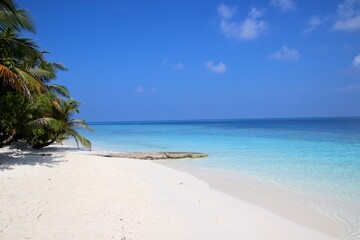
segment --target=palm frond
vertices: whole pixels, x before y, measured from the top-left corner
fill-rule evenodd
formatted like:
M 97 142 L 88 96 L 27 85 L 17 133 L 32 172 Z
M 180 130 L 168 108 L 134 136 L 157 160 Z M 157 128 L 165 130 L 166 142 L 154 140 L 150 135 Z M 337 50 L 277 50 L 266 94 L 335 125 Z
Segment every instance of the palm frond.
M 83 128 L 91 131 L 94 131 L 87 123 L 85 120 L 81 119 L 73 119 L 69 121 L 69 125 L 73 127 Z
M 36 78 L 32 76 L 32 75 L 25 71 L 21 69 L 16 67 L 15 69 L 17 73 L 24 81 L 28 87 L 32 88 L 37 92 L 41 92 L 45 90 L 45 87 L 43 83 Z
M 55 131 L 59 132 L 60 131 L 64 128 L 64 126 L 62 122 L 56 119 L 47 117 L 41 117 L 43 118 L 39 118 L 28 123 L 29 126 L 35 128 L 39 128 L 44 127 L 52 129 Z
M 53 72 L 49 72 L 48 70 L 36 67 L 27 67 L 26 70 L 28 73 L 35 77 L 39 79 L 51 79 L 55 78 L 55 74 Z
M 58 70 L 65 71 L 67 70 L 65 66 L 63 64 L 59 63 L 54 63 L 46 61 L 43 59 L 42 58 L 39 64 L 28 68 L 28 71 L 37 76 L 42 82 L 46 83 L 57 78 L 57 72 Z
M 63 71 L 67 71 L 68 70 L 64 64 L 62 63 L 52 63 L 52 64 L 54 68 L 54 69 Z
M 63 110 L 64 114 L 68 116 L 69 119 L 74 112 L 79 113 L 79 107 L 80 103 L 77 101 L 73 99 L 68 99 L 68 100 L 64 102 Z
M 57 97 L 53 94 L 50 92 L 44 92 L 46 93 L 35 94 L 34 97 L 34 107 L 40 112 L 41 112 L 47 116 L 51 115 L 57 119 L 62 119 L 63 113 L 62 105 L 63 101 L 62 99 Z
M 70 95 L 68 90 L 65 86 L 54 84 L 47 84 L 46 87 L 49 91 L 59 96 L 67 98 L 70 98 Z
M 62 110 L 60 103 L 58 98 L 54 98 L 51 100 L 52 104 L 58 112 L 61 112 Z
M 27 10 L 23 9 L 19 9 L 19 8 L 16 3 L 12 0 L 1 0 L 0 3 L 0 24 L 13 28 L 19 31 L 22 29 L 35 33 L 35 28 L 33 22 L 33 21 Z
M 14 57 L 18 59 L 22 59 L 26 57 L 33 59 L 37 58 L 39 59 L 43 59 L 43 57 L 41 53 L 38 49 L 38 47 L 34 39 L 30 38 L 26 38 L 20 37 L 19 33 L 14 31 L 14 29 L 5 27 L 3 27 L 3 29 L 0 33 L 0 42 L 2 47 L 2 51 L 1 53 L 2 57 Z
M 31 94 L 29 90 L 24 82 L 16 73 L 12 71 L 4 65 L 0 64 L 0 80 L 3 86 L 9 86 L 14 89 L 22 93 L 26 98 L 31 99 Z
M 83 146 L 86 148 L 92 149 L 91 148 L 92 145 L 90 141 L 80 134 L 75 130 L 73 129 L 69 129 L 69 135 L 73 136 L 76 139 L 74 140 L 78 140 L 81 144 Z

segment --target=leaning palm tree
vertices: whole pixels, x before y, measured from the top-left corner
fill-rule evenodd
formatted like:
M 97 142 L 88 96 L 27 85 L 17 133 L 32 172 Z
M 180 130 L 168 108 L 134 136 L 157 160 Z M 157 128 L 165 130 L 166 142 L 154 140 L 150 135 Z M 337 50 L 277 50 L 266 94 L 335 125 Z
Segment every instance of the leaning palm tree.
M 58 140 L 62 140 L 68 136 L 72 136 L 75 140 L 78 148 L 79 148 L 79 142 L 80 142 L 82 146 L 91 150 L 91 142 L 79 133 L 76 129 L 79 128 L 83 128 L 92 131 L 94 130 L 89 126 L 85 120 L 79 119 L 74 119 L 73 116 L 75 113 L 79 113 L 79 107 L 80 103 L 79 102 L 72 99 L 70 99 L 66 101 L 65 100 L 62 107 L 64 119 L 65 127 L 62 134 L 58 137 Z
M 61 141 L 67 136 L 73 136 L 78 146 L 80 142 L 84 147 L 91 148 L 91 144 L 89 140 L 80 135 L 76 128 L 81 127 L 91 129 L 84 120 L 73 119 L 73 114 L 79 111 L 79 103 L 71 99 L 66 87 L 55 84 L 49 82 L 56 79 L 58 70 L 67 70 L 62 64 L 49 62 L 45 59 L 44 55 L 47 51 L 39 51 L 39 48 L 33 39 L 21 37 L 20 33 L 24 30 L 34 33 L 35 29 L 31 18 L 26 10 L 19 8 L 13 0 L 0 0 L 0 114 L 0 147 L 20 139 L 29 143 L 35 148 L 40 148 L 49 145 L 55 141 Z
M 51 101 L 51 98 L 46 98 L 43 93 L 40 98 L 36 98 L 37 100 L 44 101 L 44 103 L 39 103 L 46 108 L 41 110 L 42 112 L 47 111 L 52 111 L 51 115 L 38 118 L 28 123 L 29 126 L 32 127 L 32 131 L 36 131 L 36 137 L 32 144 L 33 148 L 38 149 L 42 148 L 51 144 L 56 141 L 61 142 L 69 136 L 71 136 L 74 138 L 78 148 L 80 148 L 79 143 L 84 147 L 91 150 L 91 142 L 83 136 L 78 132 L 77 128 L 83 128 L 92 131 L 92 128 L 88 125 L 86 121 L 81 119 L 74 119 L 73 117 L 75 113 L 79 113 L 79 102 L 72 99 L 64 100 L 65 99 L 60 99 L 61 110 L 54 108 L 51 110 L 48 108 L 50 104 L 47 102 Z M 42 134 L 39 134 L 39 131 L 42 131 Z
M 52 107 L 61 112 L 60 100 L 59 96 L 70 98 L 69 94 L 66 88 L 62 86 L 54 84 L 49 84 L 50 81 L 56 79 L 57 70 L 67 70 L 62 64 L 47 62 L 43 56 L 44 52 L 40 52 L 33 48 L 34 44 L 23 39 L 18 39 L 14 32 L 9 30 L 0 34 L 0 46 L 4 46 L 3 50 L 0 54 L 0 84 L 8 90 L 13 89 L 23 94 L 31 103 L 33 113 L 31 115 L 41 119 L 47 118 L 51 119 L 53 115 Z M 19 128 L 24 127 L 18 124 L 8 124 L 7 130 L 3 128 L 0 131 L 0 145 L 9 144 L 16 139 L 16 135 L 20 132 Z M 47 134 L 40 132 L 37 136 L 35 145 L 40 145 L 47 142 Z M 7 111 L 12 111 L 16 115 L 15 111 L 19 112 L 19 109 L 8 108 Z M 27 132 L 25 127 L 22 132 Z M 55 127 L 55 121 L 51 121 Z M 28 42 L 29 45 L 23 44 Z M 0 120 L 4 117 L 0 116 Z M 31 119 L 31 122 L 36 121 Z M 48 129 L 51 134 L 51 129 Z

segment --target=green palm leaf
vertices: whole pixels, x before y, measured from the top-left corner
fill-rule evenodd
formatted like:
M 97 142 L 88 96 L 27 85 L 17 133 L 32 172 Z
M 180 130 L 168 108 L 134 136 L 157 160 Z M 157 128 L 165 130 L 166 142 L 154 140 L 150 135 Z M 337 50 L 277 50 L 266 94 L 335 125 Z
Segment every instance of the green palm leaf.
M 68 89 L 64 86 L 59 85 L 55 84 L 47 84 L 46 87 L 48 90 L 49 91 L 59 96 L 67 98 L 70 98 L 70 95 Z
M 2 49 L 1 53 L 2 57 L 15 57 L 19 59 L 26 57 L 33 59 L 37 58 L 42 59 L 43 59 L 41 52 L 37 50 L 38 47 L 34 40 L 35 39 L 27 38 L 22 38 L 18 35 L 20 34 L 16 32 L 11 28 L 4 28 L 0 33 L 0 44 L 2 48 Z
M 31 32 L 35 32 L 35 28 L 31 17 L 28 13 L 27 10 L 21 9 L 19 9 L 15 2 L 12 0 L 1 0 L 0 3 L 0 25 L 4 25 L 8 27 L 11 27 L 19 31 L 19 30 L 24 29 Z
M 85 147 L 86 148 L 92 149 L 91 148 L 92 145 L 91 142 L 80 134 L 75 130 L 73 129 L 69 129 L 69 130 L 68 134 L 74 137 L 75 140 L 78 146 L 79 149 L 78 140 L 81 144 L 81 145 Z
M 27 72 L 19 68 L 15 67 L 14 69 L 16 70 L 17 74 L 21 77 L 28 87 L 32 88 L 33 89 L 37 92 L 43 92 L 45 89 L 45 85 L 40 81 Z
M 93 129 L 89 126 L 85 120 L 81 119 L 73 119 L 69 121 L 69 125 L 72 127 L 84 128 L 88 130 L 93 131 Z
M 35 128 L 41 128 L 43 127 L 53 129 L 53 130 L 58 132 L 63 130 L 64 128 L 64 123 L 56 119 L 48 117 L 42 117 L 44 118 L 39 118 L 28 123 L 29 126 Z

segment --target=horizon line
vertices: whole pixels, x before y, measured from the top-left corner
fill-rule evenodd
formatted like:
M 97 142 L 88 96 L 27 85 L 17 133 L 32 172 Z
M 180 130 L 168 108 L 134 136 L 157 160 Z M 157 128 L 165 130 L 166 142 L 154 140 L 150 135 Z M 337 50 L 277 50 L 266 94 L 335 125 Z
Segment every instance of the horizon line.
M 88 124 L 99 123 L 136 123 L 167 122 L 186 122 L 207 121 L 234 121 L 238 120 L 242 121 L 247 120 L 294 120 L 305 119 L 303 120 L 309 119 L 307 120 L 314 119 L 351 119 L 360 118 L 360 116 L 332 116 L 330 117 L 263 117 L 235 118 L 223 118 L 201 119 L 193 119 L 163 120 L 113 120 L 107 121 L 109 120 L 101 121 L 88 121 Z

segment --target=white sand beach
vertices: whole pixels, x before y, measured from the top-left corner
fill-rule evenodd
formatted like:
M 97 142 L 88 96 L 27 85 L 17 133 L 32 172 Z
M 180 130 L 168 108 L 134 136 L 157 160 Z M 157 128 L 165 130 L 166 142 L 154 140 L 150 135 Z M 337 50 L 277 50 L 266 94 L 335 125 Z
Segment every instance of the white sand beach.
M 312 240 L 339 239 L 341 236 L 332 236 L 303 226 L 256 205 L 251 204 L 211 188 L 206 182 L 186 173 L 150 161 L 127 159 L 96 157 L 74 151 L 56 150 L 45 151 L 43 155 L 26 154 L 13 152 L 12 157 L 4 153 L 0 153 L 0 239 L 35 239 L 39 240 L 74 239 L 119 239 L 123 240 L 138 239 L 258 239 L 276 240 L 303 239 Z

